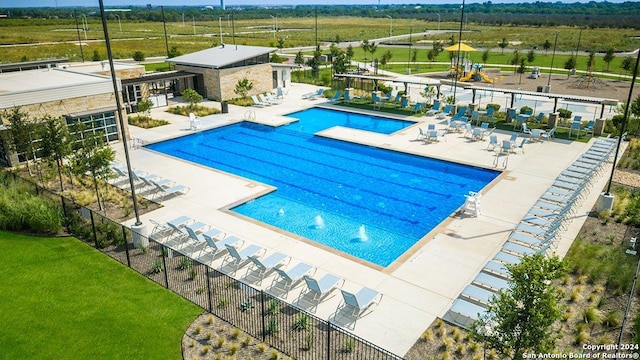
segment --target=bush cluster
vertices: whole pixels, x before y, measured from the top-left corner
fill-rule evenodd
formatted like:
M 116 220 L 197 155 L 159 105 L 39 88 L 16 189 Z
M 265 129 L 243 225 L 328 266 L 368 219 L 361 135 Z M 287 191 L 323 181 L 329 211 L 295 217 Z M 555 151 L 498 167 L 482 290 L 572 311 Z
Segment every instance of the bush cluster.
M 23 186 L 17 185 L 14 181 L 5 178 L 0 180 L 0 229 L 14 231 L 26 231 L 45 234 L 54 234 L 59 232 L 62 227 L 62 215 L 59 208 L 44 198 L 36 195 Z

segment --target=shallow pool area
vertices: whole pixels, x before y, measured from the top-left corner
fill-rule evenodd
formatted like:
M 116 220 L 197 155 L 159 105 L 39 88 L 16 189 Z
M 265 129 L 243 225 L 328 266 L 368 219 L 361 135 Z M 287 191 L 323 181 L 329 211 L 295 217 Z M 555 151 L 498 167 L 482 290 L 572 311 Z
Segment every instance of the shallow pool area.
M 294 122 L 286 126 L 274 127 L 243 122 L 149 145 L 150 149 L 274 186 L 278 190 L 231 209 L 237 213 L 383 267 L 388 266 L 453 212 L 460 207 L 469 191 L 479 191 L 500 174 L 495 171 L 315 136 L 306 131 L 316 132 L 337 124 L 316 113 L 316 121 Z M 387 127 L 381 117 L 377 128 Z M 330 110 L 333 117 L 340 111 Z

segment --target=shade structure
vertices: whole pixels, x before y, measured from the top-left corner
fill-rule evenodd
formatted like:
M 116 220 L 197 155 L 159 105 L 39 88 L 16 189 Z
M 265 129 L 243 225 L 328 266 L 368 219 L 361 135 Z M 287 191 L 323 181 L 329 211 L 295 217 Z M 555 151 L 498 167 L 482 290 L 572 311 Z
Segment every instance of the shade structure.
M 444 50 L 449 51 L 457 51 L 466 52 L 475 51 L 477 50 L 468 45 L 464 43 L 459 43 L 450 46 L 444 49 Z

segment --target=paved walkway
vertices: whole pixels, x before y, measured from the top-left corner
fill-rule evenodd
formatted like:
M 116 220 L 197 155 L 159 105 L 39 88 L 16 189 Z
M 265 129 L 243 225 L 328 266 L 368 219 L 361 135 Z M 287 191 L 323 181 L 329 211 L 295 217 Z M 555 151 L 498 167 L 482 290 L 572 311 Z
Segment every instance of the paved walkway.
M 478 218 L 466 216 L 449 218 L 420 241 L 400 259 L 385 269 L 367 264 L 316 246 L 311 243 L 236 216 L 223 209 L 232 204 L 241 203 L 268 190 L 269 186 L 143 149 L 130 151 L 133 168 L 148 171 L 192 187 L 187 195 L 166 200 L 163 207 L 142 217 L 144 224 L 150 224 L 149 219 L 166 222 L 183 214 L 212 225 L 274 251 L 279 251 L 294 257 L 293 264 L 301 260 L 318 268 L 317 274 L 333 273 L 346 279 L 345 290 L 357 291 L 364 285 L 385 294 L 381 303 L 356 321 L 344 316 L 335 317 L 335 312 L 342 299 L 338 291 L 314 310 L 316 315 L 350 329 L 359 336 L 399 355 L 404 355 L 434 319 L 443 315 L 460 292 L 501 247 L 510 232 L 558 174 L 579 156 L 589 145 L 584 143 L 556 140 L 542 143 L 526 143 L 523 153 L 511 154 L 503 174 L 482 191 L 482 213 Z M 408 117 L 420 123 L 391 135 L 384 135 L 340 127 L 326 129 L 321 135 L 360 143 L 474 165 L 493 168 L 495 152 L 487 150 L 487 141 L 473 142 L 459 134 L 448 134 L 442 142 L 427 144 L 417 141 L 418 128 L 434 122 L 438 128 L 445 128 L 443 120 L 425 117 Z M 230 112 L 201 118 L 202 127 L 209 128 L 224 125 L 255 116 L 254 121 L 267 124 L 279 124 L 287 120 L 285 114 L 315 105 L 325 104 L 324 100 L 301 100 L 301 94 L 314 91 L 315 87 L 293 83 L 282 104 L 265 108 L 243 108 L 229 105 Z M 148 130 L 131 127 L 131 136 L 149 143 L 191 133 L 188 118 L 169 114 L 160 109 L 154 109 L 151 116 L 171 121 L 170 125 Z M 596 200 L 607 179 L 601 175 L 559 243 L 557 253 L 564 255 L 581 227 L 587 213 Z M 295 304 L 302 287 L 298 286 L 287 295 L 286 300 Z M 221 264 L 220 259 L 201 258 L 217 269 Z M 115 145 L 119 159 L 123 159 L 121 146 Z M 271 282 L 271 277 L 261 283 L 265 289 Z M 241 269 L 235 276 L 242 279 L 246 273 Z M 507 133 L 498 133 L 499 140 L 509 137 Z M 219 107 L 218 103 L 204 104 Z

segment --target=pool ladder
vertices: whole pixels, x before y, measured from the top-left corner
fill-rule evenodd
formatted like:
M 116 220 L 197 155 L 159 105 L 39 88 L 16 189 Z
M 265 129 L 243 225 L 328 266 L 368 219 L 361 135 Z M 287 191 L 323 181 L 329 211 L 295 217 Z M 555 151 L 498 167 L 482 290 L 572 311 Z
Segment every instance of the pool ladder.
M 254 121 L 256 120 L 256 112 L 252 110 L 247 110 L 244 115 L 244 118 L 245 120 Z

